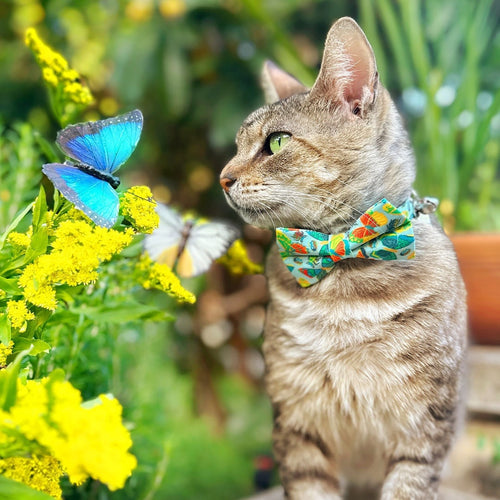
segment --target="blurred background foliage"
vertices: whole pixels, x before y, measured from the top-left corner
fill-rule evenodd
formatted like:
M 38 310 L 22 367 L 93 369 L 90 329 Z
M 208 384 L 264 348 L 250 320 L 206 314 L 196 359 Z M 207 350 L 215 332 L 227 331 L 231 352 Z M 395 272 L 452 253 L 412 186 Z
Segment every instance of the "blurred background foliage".
M 0 202 L 9 198 L 9 205 L 0 206 L 1 228 L 33 197 L 41 177 L 39 167 L 44 162 L 42 136 L 52 142 L 59 127 L 50 113 L 38 66 L 23 42 L 25 29 L 34 25 L 44 40 L 67 57 L 97 99 L 81 120 L 97 119 L 140 107 L 145 117 L 145 128 L 138 149 L 121 175 L 125 184 L 149 184 L 158 200 L 198 211 L 201 215 L 236 219 L 224 202 L 217 180 L 220 170 L 234 152 L 234 135 L 245 116 L 263 102 L 257 80 L 263 60 L 270 58 L 308 85 L 312 85 L 320 63 L 325 36 L 333 20 L 348 14 L 360 22 L 374 48 L 381 78 L 392 94 L 410 130 L 419 168 L 417 187 L 421 194 L 441 198 L 440 215 L 448 231 L 474 230 L 491 231 L 500 229 L 500 143 L 500 2 L 491 0 L 354 0 L 8 0 L 0 3 L 0 159 L 13 165 L 30 164 L 33 172 L 27 179 L 13 174 L 1 179 Z M 258 350 L 264 314 L 263 304 L 248 305 L 209 322 L 198 309 L 186 306 L 170 311 L 176 320 L 169 325 L 148 323 L 142 331 L 114 324 L 114 342 L 94 331 L 79 348 L 87 360 L 86 369 L 72 373 L 72 382 L 91 396 L 110 390 L 124 403 L 127 418 L 133 426 L 134 450 L 140 465 L 125 490 L 111 494 L 93 483 L 68 490 L 65 498 L 195 499 L 234 499 L 252 493 L 255 457 L 270 452 L 271 412 L 262 390 L 263 364 Z M 232 281 L 218 273 L 190 283 L 201 295 L 199 307 L 221 303 L 209 298 L 225 296 L 253 283 L 252 278 Z M 266 238 L 256 236 L 253 251 L 258 259 Z

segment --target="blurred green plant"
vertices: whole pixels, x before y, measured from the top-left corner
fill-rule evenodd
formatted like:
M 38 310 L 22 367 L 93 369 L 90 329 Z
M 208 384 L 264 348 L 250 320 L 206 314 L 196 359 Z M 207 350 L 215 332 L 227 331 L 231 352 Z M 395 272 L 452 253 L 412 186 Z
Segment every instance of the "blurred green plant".
M 500 464 L 500 438 L 496 437 L 487 437 L 484 435 L 479 435 L 477 439 L 477 448 L 480 450 L 487 450 L 491 452 L 491 460 L 492 464 L 496 465 Z
M 447 230 L 499 230 L 500 184 L 498 177 L 500 154 L 500 89 L 498 83 L 498 51 L 491 48 L 500 46 L 497 12 L 493 1 L 487 0 L 477 3 L 461 0 L 450 2 L 436 2 L 419 0 L 403 1 L 380 0 L 376 2 L 359 0 L 360 20 L 375 51 L 382 79 L 392 88 L 400 89 L 402 109 L 407 118 L 416 152 L 418 170 L 417 187 L 424 194 L 441 198 L 440 212 Z

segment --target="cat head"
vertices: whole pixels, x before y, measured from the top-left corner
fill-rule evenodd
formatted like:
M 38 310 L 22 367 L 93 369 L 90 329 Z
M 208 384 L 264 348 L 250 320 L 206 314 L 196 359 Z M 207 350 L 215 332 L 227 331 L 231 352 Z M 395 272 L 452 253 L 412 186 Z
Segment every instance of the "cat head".
M 329 232 L 341 231 L 350 226 L 362 212 L 384 197 L 397 206 L 410 195 L 415 174 L 414 160 L 407 136 L 389 93 L 380 84 L 373 50 L 361 29 L 352 18 L 342 18 L 333 24 L 328 34 L 319 75 L 310 90 L 271 62 L 266 62 L 263 69 L 262 82 L 268 104 L 249 115 L 237 133 L 237 153 L 222 171 L 220 181 L 228 202 L 246 222 L 261 227 L 297 227 Z

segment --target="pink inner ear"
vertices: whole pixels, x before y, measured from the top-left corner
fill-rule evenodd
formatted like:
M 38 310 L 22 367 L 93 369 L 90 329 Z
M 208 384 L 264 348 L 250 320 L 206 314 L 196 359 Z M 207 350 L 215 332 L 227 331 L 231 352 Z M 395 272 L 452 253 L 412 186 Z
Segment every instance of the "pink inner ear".
M 356 100 L 363 101 L 366 96 L 366 91 L 373 95 L 373 80 L 376 73 L 376 70 L 372 54 L 364 39 L 356 35 L 346 38 L 344 48 L 347 57 L 351 64 L 350 72 L 351 74 L 350 82 L 345 86 L 343 94 L 345 99 L 351 103 Z
M 320 72 L 311 92 L 311 98 L 321 97 L 340 104 L 355 114 L 363 114 L 367 106 L 373 102 L 375 95 L 377 80 L 377 74 L 375 58 L 371 47 L 362 30 L 352 18 L 341 18 L 331 28 L 326 41 Z
M 306 89 L 299 81 L 270 61 L 265 62 L 265 66 L 266 69 L 279 98 L 279 99 L 283 99 L 292 95 L 305 91 Z

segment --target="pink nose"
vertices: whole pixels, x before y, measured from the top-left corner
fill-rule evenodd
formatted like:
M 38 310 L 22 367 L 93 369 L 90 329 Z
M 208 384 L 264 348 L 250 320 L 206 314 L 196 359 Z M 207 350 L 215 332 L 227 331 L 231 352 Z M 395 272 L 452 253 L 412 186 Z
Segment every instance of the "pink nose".
M 235 183 L 236 179 L 229 177 L 224 177 L 220 179 L 220 183 L 222 187 L 225 192 L 229 192 L 230 187 Z

